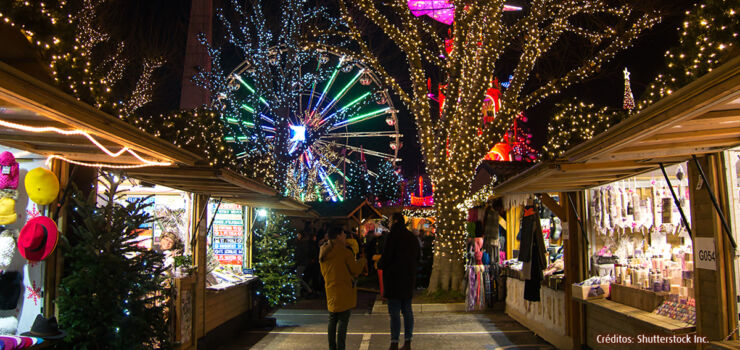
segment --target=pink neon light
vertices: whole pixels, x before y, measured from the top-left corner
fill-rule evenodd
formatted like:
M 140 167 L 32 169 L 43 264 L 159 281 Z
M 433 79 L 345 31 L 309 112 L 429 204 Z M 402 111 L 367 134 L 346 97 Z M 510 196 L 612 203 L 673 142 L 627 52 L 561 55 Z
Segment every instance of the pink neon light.
M 453 4 L 451 4 L 450 0 L 408 0 L 408 7 L 416 17 L 427 15 L 440 22 L 445 24 L 450 25 L 454 22 L 454 14 L 455 8 Z M 520 11 L 521 7 L 508 5 L 504 5 L 504 11 Z

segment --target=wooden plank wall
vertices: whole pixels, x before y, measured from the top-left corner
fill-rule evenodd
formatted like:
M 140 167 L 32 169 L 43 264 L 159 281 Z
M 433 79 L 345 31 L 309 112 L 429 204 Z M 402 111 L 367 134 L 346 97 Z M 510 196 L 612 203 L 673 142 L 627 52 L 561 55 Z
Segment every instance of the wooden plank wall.
M 221 325 L 243 314 L 249 310 L 251 306 L 251 300 L 250 295 L 252 286 L 248 283 L 238 286 L 232 287 L 222 291 L 216 291 L 206 290 L 205 307 L 208 311 L 205 315 L 205 332 L 207 333 Z
M 565 310 L 567 319 L 567 333 L 573 340 L 573 349 L 582 349 L 584 335 L 583 328 L 585 327 L 584 310 L 582 305 L 572 299 L 570 286 L 574 283 L 583 281 L 587 275 L 586 250 L 587 249 L 577 217 L 584 218 L 584 199 L 583 192 L 571 192 L 569 193 L 560 193 L 560 201 L 567 217 L 567 221 L 563 223 L 563 229 L 568 229 L 568 239 L 564 239 L 564 246 L 565 256 L 564 260 L 566 289 L 565 287 L 566 306 Z M 578 214 L 571 209 L 575 207 L 578 212 Z M 574 200 L 573 207 L 569 201 Z
M 727 194 L 723 184 L 724 173 L 718 154 L 712 154 L 698 159 L 707 177 L 708 183 L 702 183 L 700 188 L 696 188 L 701 180 L 696 166 L 692 160 L 688 164 L 688 173 L 690 186 L 691 222 L 692 230 L 695 237 L 707 237 L 714 238 L 717 259 L 716 270 L 699 269 L 695 267 L 694 273 L 697 316 L 697 334 L 707 336 L 710 340 L 721 340 L 736 328 L 736 305 L 734 301 L 734 269 L 732 265 L 733 255 L 730 251 L 730 244 L 722 230 L 721 222 L 713 206 L 711 199 L 704 187 L 709 185 L 721 203 L 727 203 Z M 723 205 L 723 211 L 727 214 L 727 206 Z
M 206 311 L 205 306 L 205 280 L 207 261 L 207 240 L 206 242 L 207 228 L 206 215 L 200 216 L 208 202 L 209 197 L 205 195 L 196 195 L 193 202 L 194 210 L 192 228 L 198 227 L 198 231 L 193 233 L 196 235 L 196 244 L 194 245 L 195 253 L 195 263 L 197 267 L 196 274 L 196 280 L 194 290 L 194 296 L 193 325 L 196 341 L 205 335 L 205 315 Z M 200 220 L 200 225 L 197 224 Z

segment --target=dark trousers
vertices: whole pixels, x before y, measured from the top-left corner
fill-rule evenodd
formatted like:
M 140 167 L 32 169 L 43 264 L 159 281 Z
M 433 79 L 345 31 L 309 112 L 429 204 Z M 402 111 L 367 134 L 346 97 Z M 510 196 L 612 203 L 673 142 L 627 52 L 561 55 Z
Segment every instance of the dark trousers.
M 411 341 L 413 333 L 414 320 L 412 308 L 411 298 L 406 299 L 388 299 L 388 311 L 390 315 L 391 333 L 391 343 L 399 343 L 401 322 L 400 319 L 400 314 L 403 313 L 404 325 L 404 335 L 406 341 Z
M 351 310 L 346 310 L 346 311 L 335 313 L 330 312 L 329 317 L 328 332 L 329 346 L 330 350 L 345 350 L 345 344 L 347 329 L 350 316 Z

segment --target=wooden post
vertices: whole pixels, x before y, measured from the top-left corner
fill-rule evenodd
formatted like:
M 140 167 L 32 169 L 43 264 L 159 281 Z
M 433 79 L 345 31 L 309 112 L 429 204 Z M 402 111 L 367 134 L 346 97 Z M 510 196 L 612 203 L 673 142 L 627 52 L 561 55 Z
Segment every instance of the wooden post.
M 704 186 L 709 186 L 716 196 L 723 211 L 728 214 L 728 202 L 725 175 L 720 160 L 720 155 L 713 154 L 699 158 L 699 162 L 706 175 L 708 184 L 702 181 L 694 162 L 688 162 L 688 172 L 690 195 L 692 230 L 695 238 L 694 247 L 694 288 L 696 301 L 697 321 L 697 334 L 707 337 L 711 340 L 722 340 L 735 329 L 737 324 L 733 261 L 734 255 L 708 193 Z M 709 269 L 698 268 L 696 261 L 698 260 L 696 243 L 697 239 L 714 239 L 716 265 L 713 270 Z
M 567 218 L 567 222 L 563 222 L 563 229 L 568 229 L 567 240 L 563 234 L 564 254 L 565 288 L 566 305 L 567 333 L 573 340 L 573 349 L 581 349 L 585 342 L 585 322 L 583 305 L 573 300 L 571 294 L 571 285 L 585 279 L 587 272 L 586 246 L 583 237 L 581 229 L 578 223 L 578 217 L 585 219 L 584 212 L 584 197 L 583 192 L 573 192 L 569 193 L 561 193 L 560 197 L 563 204 L 562 207 Z M 574 200 L 573 207 L 568 202 L 569 200 Z M 574 206 L 579 213 L 572 211 Z M 587 222 L 583 221 L 584 230 Z
M 56 304 L 55 302 L 59 285 L 61 281 L 63 268 L 63 257 L 59 249 L 55 249 L 53 253 L 49 255 L 45 261 L 44 286 L 44 305 L 43 312 L 45 317 L 57 316 Z M 56 159 L 52 162 L 51 171 L 58 177 L 60 184 L 62 194 L 69 181 L 69 163 Z M 66 217 L 66 209 L 60 211 L 56 222 L 58 227 L 64 228 L 67 222 Z M 63 208 L 58 208 L 58 199 L 49 206 L 47 216 L 52 217 L 56 212 Z M 67 230 L 61 230 L 59 235 L 66 235 Z
M 206 289 L 205 282 L 207 263 L 207 214 L 204 210 L 208 204 L 209 196 L 205 195 L 195 195 L 193 203 L 194 208 L 192 222 L 192 227 L 198 227 L 198 231 L 193 233 L 196 235 L 196 241 L 194 249 L 194 259 L 197 266 L 196 273 L 196 280 L 194 290 L 193 318 L 194 342 L 196 342 L 205 335 L 205 293 Z

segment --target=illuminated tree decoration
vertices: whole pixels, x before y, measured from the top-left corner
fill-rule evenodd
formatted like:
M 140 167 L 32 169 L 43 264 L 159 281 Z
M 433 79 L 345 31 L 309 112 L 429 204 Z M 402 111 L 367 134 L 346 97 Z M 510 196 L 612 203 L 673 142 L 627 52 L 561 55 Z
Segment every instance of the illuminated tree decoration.
M 399 97 L 414 117 L 426 170 L 435 186 L 435 206 L 438 221 L 434 263 L 429 292 L 439 289 L 461 290 L 465 247 L 464 213 L 456 208 L 467 196 L 477 165 L 495 144 L 501 141 L 519 113 L 572 85 L 592 76 L 618 52 L 630 46 L 641 33 L 660 21 L 658 13 L 641 11 L 624 2 L 615 3 L 601 0 L 555 1 L 539 1 L 521 11 L 505 11 L 504 1 L 451 1 L 457 5 L 454 24 L 451 28 L 452 45 L 445 45 L 445 38 L 428 20 L 414 16 L 406 1 L 337 0 L 341 28 L 328 28 L 324 23 L 315 23 L 311 33 L 339 39 L 352 39 L 354 46 L 336 51 L 360 56 Z M 369 27 L 379 28 L 400 50 L 406 59 L 404 67 L 408 67 L 408 80 L 402 84 L 384 68 L 378 48 L 367 31 Z M 481 128 L 481 114 L 487 89 L 493 77 L 501 75 L 503 69 L 512 71 L 509 86 L 501 95 L 501 108 L 494 121 Z M 577 44 L 587 56 L 562 60 L 565 70 L 545 71 L 538 63 L 550 53 Z M 445 86 L 445 103 L 440 114 L 428 102 L 427 78 L 432 75 L 441 76 Z M 448 54 L 449 46 L 455 49 Z
M 627 110 L 631 110 L 635 108 L 635 103 L 632 92 L 630 84 L 630 74 L 627 68 L 624 69 L 625 88 L 623 105 L 623 109 Z
M 576 99 L 565 101 L 556 105 L 555 112 L 548 127 L 548 141 L 543 148 L 543 152 L 548 159 L 558 158 L 566 149 L 579 143 L 590 139 L 618 122 L 643 109 L 707 73 L 733 56 L 738 38 L 738 15 L 731 1 L 719 0 L 712 0 L 695 5 L 691 11 L 687 11 L 684 21 L 680 28 L 680 42 L 678 46 L 665 52 L 666 64 L 664 69 L 647 88 L 633 110 L 626 111 L 600 107 Z M 629 75 L 625 74 L 625 89 L 631 89 L 628 84 Z
M 345 199 L 369 198 L 372 193 L 372 187 L 370 177 L 365 167 L 365 163 L 361 160 L 357 162 L 348 162 L 347 165 L 345 195 Z
M 212 60 L 212 69 L 195 77 L 198 83 L 210 90 L 215 108 L 220 111 L 227 142 L 233 146 L 238 162 L 254 163 L 262 160 L 272 170 L 262 172 L 273 174 L 265 180 L 288 196 L 304 201 L 328 200 L 341 202 L 344 198 L 341 184 L 345 182 L 345 168 L 353 161 L 351 155 L 362 151 L 369 156 L 395 161 L 401 144 L 395 109 L 392 101 L 382 82 L 368 66 L 353 56 L 338 53 L 321 45 L 307 49 L 304 36 L 307 23 L 316 20 L 331 20 L 321 8 L 309 8 L 303 0 L 286 0 L 280 5 L 283 15 L 278 32 L 269 31 L 260 1 L 243 7 L 240 1 L 232 0 L 228 9 L 220 9 L 217 15 L 225 29 L 228 43 L 235 48 L 243 61 L 233 69 L 225 70 L 223 49 L 208 47 Z
M 298 281 L 294 268 L 295 260 L 295 248 L 292 243 L 296 238 L 296 233 L 285 216 L 271 212 L 267 218 L 267 222 L 257 222 L 255 230 L 254 247 L 254 261 L 256 273 L 260 276 L 261 285 L 258 293 L 265 298 L 271 307 L 283 306 L 296 300 L 296 289 Z
M 393 163 L 387 160 L 382 160 L 378 170 L 378 175 L 376 179 L 373 183 L 373 191 L 377 201 L 379 203 L 383 206 L 390 205 L 399 205 L 402 199 L 402 190 L 403 179 L 393 164 Z

